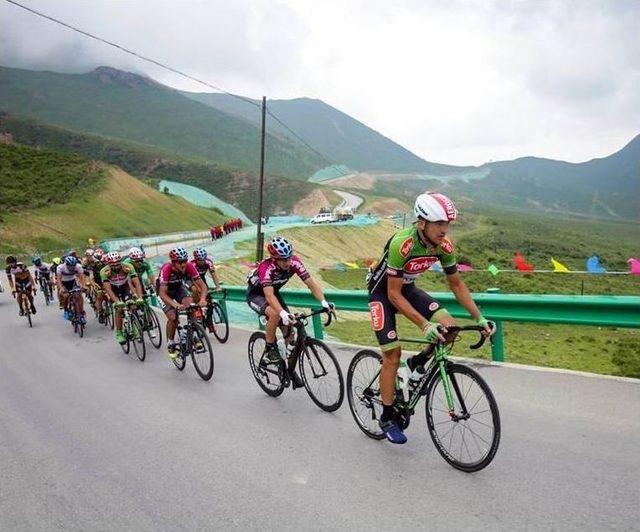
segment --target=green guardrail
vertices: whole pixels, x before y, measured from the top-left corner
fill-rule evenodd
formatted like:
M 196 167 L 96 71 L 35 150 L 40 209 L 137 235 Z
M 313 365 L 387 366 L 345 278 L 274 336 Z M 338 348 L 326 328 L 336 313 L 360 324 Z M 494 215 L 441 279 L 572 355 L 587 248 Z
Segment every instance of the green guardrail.
M 496 361 L 504 361 L 504 338 L 502 321 L 564 324 L 632 328 L 640 328 L 640 296 L 602 296 L 501 294 L 498 289 L 490 289 L 485 293 L 474 293 L 473 298 L 485 317 L 496 322 L 497 328 L 493 338 L 492 349 L 492 358 Z M 368 292 L 360 290 L 335 290 L 325 292 L 325 297 L 336 305 L 337 310 L 368 312 Z M 315 310 L 320 308 L 318 303 L 308 290 L 283 290 L 281 293 L 289 306 L 308 308 Z M 429 293 L 437 300 L 456 318 L 469 318 L 468 313 L 456 300 L 452 293 L 434 293 Z M 225 286 L 227 301 L 246 301 L 246 286 Z M 323 339 L 323 328 L 320 316 L 314 316 L 313 321 L 314 337 Z

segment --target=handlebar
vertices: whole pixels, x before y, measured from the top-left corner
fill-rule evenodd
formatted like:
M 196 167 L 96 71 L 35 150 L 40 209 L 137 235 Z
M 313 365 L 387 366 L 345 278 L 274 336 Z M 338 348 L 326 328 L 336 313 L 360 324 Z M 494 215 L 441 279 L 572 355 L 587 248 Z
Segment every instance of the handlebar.
M 467 326 L 455 326 L 447 327 L 447 331 L 445 334 L 446 340 L 454 340 L 459 332 L 472 331 L 476 331 L 480 333 L 484 331 L 483 327 L 476 325 L 471 325 Z M 487 339 L 485 335 L 480 334 L 480 338 L 478 342 L 469 346 L 470 349 L 475 350 L 483 346 Z M 426 343 L 425 339 L 413 339 L 409 338 L 405 339 L 399 338 L 399 342 L 419 343 L 423 344 Z M 491 343 L 493 343 L 493 336 L 489 337 Z
M 297 320 L 304 320 L 317 315 L 325 313 L 327 314 L 327 320 L 323 324 L 324 327 L 328 327 L 332 323 L 333 319 L 336 319 L 336 315 L 335 310 L 328 310 L 323 308 L 311 312 L 307 314 L 299 313 L 294 314 L 294 318 Z

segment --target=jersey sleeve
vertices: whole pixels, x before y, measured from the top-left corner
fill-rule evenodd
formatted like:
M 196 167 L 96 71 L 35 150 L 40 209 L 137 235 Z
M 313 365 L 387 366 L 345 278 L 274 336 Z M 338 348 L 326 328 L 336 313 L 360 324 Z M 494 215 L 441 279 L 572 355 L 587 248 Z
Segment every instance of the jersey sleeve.
M 387 261 L 387 275 L 393 277 L 402 277 L 404 265 L 413 245 L 413 237 L 399 234 L 396 234 L 389 242 L 388 246 Z
M 196 280 L 200 278 L 200 275 L 197 269 L 192 262 L 188 262 L 187 265 L 185 272 L 185 275 L 192 280 Z
M 145 271 L 147 275 L 154 275 L 154 270 L 153 266 L 147 261 L 145 260 L 143 261 L 144 269 L 144 273 Z
M 450 240 L 445 238 L 442 244 L 439 245 L 440 249 L 438 255 L 441 265 L 445 274 L 451 275 L 457 272 L 457 259 L 456 259 L 454 247 Z
M 123 266 L 122 266 L 127 274 L 128 274 L 130 278 L 134 278 L 139 276 L 138 275 L 135 268 L 132 264 L 123 264 Z
M 106 265 L 101 269 L 99 273 L 100 277 L 103 282 L 109 282 L 110 269 L 108 265 Z
M 268 260 L 264 261 L 258 265 L 257 272 L 259 282 L 262 287 L 268 287 L 273 285 L 272 272 L 273 274 L 273 264 Z
M 308 271 L 299 257 L 294 256 L 292 262 L 292 268 L 294 268 L 295 273 L 299 276 L 302 281 L 304 281 L 311 277 L 311 275 Z
M 168 285 L 170 277 L 170 274 L 172 267 L 171 263 L 166 263 L 161 267 L 159 275 L 159 283 L 162 285 Z

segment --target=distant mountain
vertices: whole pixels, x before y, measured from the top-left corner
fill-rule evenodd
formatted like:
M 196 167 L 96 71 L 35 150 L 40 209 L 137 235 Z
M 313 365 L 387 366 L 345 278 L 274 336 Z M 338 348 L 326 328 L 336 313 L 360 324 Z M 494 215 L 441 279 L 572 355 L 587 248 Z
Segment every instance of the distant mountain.
M 201 157 L 228 166 L 255 173 L 259 170 L 260 136 L 259 128 L 249 122 L 197 102 L 148 78 L 107 67 L 100 67 L 87 74 L 64 74 L 48 72 L 38 72 L 0 67 L 0 110 L 81 131 L 153 145 L 179 153 Z M 266 138 L 268 154 L 265 167 L 270 174 L 305 179 L 327 163 L 299 143 L 283 138 L 270 135 Z
M 299 98 L 288 100 L 267 100 L 267 107 L 298 136 L 333 161 L 359 171 L 441 174 L 462 169 L 458 167 L 428 162 L 422 159 L 403 147 L 357 120 L 320 100 L 307 98 Z M 253 124 L 259 125 L 261 117 L 259 109 L 230 95 L 214 93 L 195 93 L 183 92 L 184 95 L 231 115 L 243 118 Z M 268 132 L 283 138 L 296 140 L 295 136 L 271 117 L 267 116 Z
M 610 156 L 581 163 L 571 163 L 543 158 L 527 157 L 514 160 L 489 163 L 483 167 L 491 170 L 486 178 L 464 184 L 464 190 L 490 203 L 506 204 L 520 204 L 535 209 L 578 213 L 593 216 L 640 218 L 640 134 L 620 150 Z

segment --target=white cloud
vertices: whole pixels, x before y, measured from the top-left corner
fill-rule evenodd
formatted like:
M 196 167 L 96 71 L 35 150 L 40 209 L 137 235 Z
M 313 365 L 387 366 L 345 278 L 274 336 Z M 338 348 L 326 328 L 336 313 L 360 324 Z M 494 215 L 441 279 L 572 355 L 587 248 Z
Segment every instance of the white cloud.
M 640 130 L 640 2 L 557 1 L 549 2 L 430 1 L 329 0 L 314 2 L 300 0 L 223 2 L 195 1 L 60 2 L 24 0 L 26 4 L 240 94 L 278 98 L 308 96 L 323 99 L 429 160 L 458 164 L 471 164 L 526 155 L 535 155 L 578 161 L 614 152 Z M 0 57 L 5 65 L 83 72 L 102 63 L 147 74 L 161 81 L 183 89 L 202 90 L 199 86 L 3 3 L 0 7 L 1 26 Z

